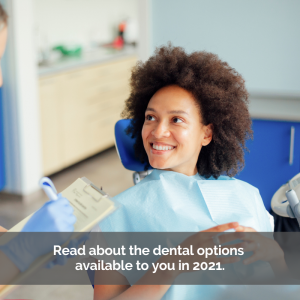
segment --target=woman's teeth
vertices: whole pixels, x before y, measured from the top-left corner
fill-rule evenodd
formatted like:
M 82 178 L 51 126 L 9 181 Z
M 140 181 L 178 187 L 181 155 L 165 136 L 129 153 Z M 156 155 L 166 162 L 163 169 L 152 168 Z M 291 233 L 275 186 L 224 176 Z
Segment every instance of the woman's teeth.
M 153 144 L 152 147 L 156 150 L 171 150 L 175 148 L 176 147 L 170 146 L 160 146 Z

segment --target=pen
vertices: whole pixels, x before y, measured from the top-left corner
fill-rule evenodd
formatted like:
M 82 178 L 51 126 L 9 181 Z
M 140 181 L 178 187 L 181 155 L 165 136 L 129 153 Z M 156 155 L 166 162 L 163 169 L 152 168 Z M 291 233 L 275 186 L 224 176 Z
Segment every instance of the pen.
M 40 187 L 42 188 L 50 200 L 57 200 L 58 198 L 56 189 L 52 181 L 47 177 L 43 177 L 39 182 Z

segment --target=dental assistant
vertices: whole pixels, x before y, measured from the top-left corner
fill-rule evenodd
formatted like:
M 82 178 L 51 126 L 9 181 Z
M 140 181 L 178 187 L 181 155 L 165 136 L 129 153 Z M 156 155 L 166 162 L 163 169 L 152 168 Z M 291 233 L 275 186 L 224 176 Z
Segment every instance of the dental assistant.
M 25 239 L 23 235 L 18 235 L 6 244 L 0 247 L 0 268 L 6 272 L 0 272 L 0 284 L 4 284 L 8 283 L 21 271 L 25 271 L 36 258 L 51 251 L 54 243 L 62 244 L 68 239 L 67 235 L 59 235 L 55 236 L 56 240 L 49 240 L 46 235 L 43 239 L 40 235 L 32 235 L 30 241 L 29 239 Z M 64 198 L 60 195 L 58 195 L 58 199 L 54 201 L 48 201 L 36 212 L 33 215 L 23 228 L 21 232 L 69 232 L 71 234 L 74 230 L 73 226 L 76 222 L 76 218 L 73 214 L 73 209 L 66 198 Z M 7 37 L 7 14 L 0 3 L 0 59 L 2 59 L 5 50 Z M 0 70 L 0 85 L 1 87 L 3 82 L 1 68 Z M 0 226 L 0 232 L 6 232 L 7 230 Z
M 133 70 L 131 78 L 131 93 L 122 116 L 133 120 L 128 133 L 136 138 L 135 148 L 136 158 L 154 168 L 151 174 L 134 186 L 114 198 L 123 205 L 118 211 L 99 224 L 102 232 L 221 232 L 230 228 L 240 232 L 254 231 L 269 232 L 273 230 L 269 215 L 256 188 L 232 177 L 244 166 L 244 152 L 247 139 L 252 137 L 251 120 L 248 108 L 248 94 L 242 76 L 214 54 L 205 52 L 194 52 L 188 55 L 182 48 L 169 45 L 155 49 L 155 54 L 145 63 L 139 62 Z M 123 280 L 124 284 L 113 286 L 97 285 L 97 280 L 106 275 L 102 271 L 96 271 L 95 280 L 94 299 L 220 299 L 225 287 L 202 285 L 196 286 L 168 285 L 170 278 L 166 279 L 163 271 L 154 275 L 159 277 L 162 285 L 132 285 L 133 279 L 117 273 L 113 275 Z M 253 255 L 242 262 L 238 262 L 238 258 L 234 261 L 224 261 L 223 263 L 238 263 L 250 264 L 260 260 L 268 262 L 274 273 L 286 271 L 283 251 L 275 241 L 258 234 L 250 239 L 242 238 L 245 252 L 253 251 Z M 197 247 L 214 247 L 213 239 L 199 240 L 197 233 L 188 238 Z M 141 284 L 153 276 L 151 268 L 140 280 Z M 187 271 L 174 271 L 172 281 L 180 275 Z M 265 249 L 272 250 L 273 254 L 271 258 Z M 181 244 L 183 248 L 186 241 Z

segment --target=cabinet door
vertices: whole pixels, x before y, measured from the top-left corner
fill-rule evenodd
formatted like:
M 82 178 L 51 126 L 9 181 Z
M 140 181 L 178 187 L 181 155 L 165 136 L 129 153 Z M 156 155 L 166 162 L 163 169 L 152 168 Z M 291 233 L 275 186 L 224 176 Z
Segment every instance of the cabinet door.
M 249 141 L 247 145 L 251 153 L 245 153 L 245 167 L 242 171 L 236 178 L 246 181 L 259 189 L 267 211 L 271 209 L 270 203 L 273 195 L 279 188 L 283 184 L 300 172 L 300 123 L 292 122 L 271 121 L 261 120 L 253 120 L 253 125 L 254 137 L 253 141 Z M 291 129 L 292 125 L 295 129 L 293 152 L 291 150 Z M 293 159 L 290 163 L 290 154 L 293 154 Z
M 62 126 L 61 130 L 63 154 L 62 155 L 64 163 L 67 166 L 75 163 L 85 158 L 85 150 L 86 146 L 85 137 L 85 92 L 86 88 L 85 77 L 85 73 L 80 70 L 64 74 L 64 83 L 62 89 L 61 116 L 62 114 Z
M 62 157 L 61 136 L 60 132 L 61 130 L 61 118 L 60 114 L 61 96 L 60 86 L 61 80 L 60 75 L 52 78 L 42 79 L 40 81 L 40 98 L 41 120 L 42 143 L 43 157 L 43 174 L 48 175 L 62 169 L 64 165 Z

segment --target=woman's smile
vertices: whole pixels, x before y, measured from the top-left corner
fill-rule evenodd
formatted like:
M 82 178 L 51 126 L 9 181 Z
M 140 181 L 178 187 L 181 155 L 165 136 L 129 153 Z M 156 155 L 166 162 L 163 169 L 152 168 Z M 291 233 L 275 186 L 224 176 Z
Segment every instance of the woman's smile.
M 150 143 L 153 155 L 154 154 L 164 154 L 164 152 L 168 152 L 173 150 L 177 147 L 163 143 L 157 142 L 152 142 L 154 143 Z

